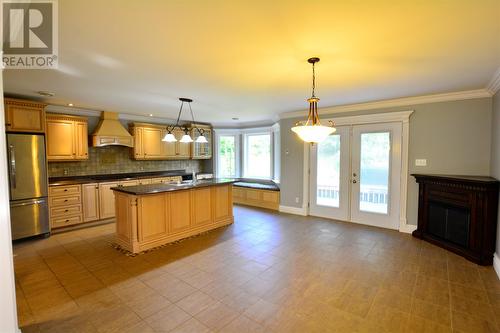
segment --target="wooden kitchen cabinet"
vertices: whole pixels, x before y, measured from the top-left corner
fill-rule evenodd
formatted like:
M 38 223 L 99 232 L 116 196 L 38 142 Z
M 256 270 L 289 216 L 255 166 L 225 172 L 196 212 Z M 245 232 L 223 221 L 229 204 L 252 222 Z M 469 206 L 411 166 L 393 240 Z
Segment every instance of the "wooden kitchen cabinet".
M 162 151 L 162 156 L 163 156 L 168 159 L 174 159 L 176 156 L 176 149 L 177 143 L 175 142 L 167 142 L 161 141 Z M 162 139 L 168 133 L 167 130 L 163 130 L 162 133 Z
M 163 157 L 162 152 L 163 154 L 162 143 L 162 129 L 158 128 L 152 128 L 147 127 L 143 128 L 142 141 L 144 158 L 151 159 L 157 159 Z
M 74 123 L 76 127 L 75 129 L 76 131 L 75 135 L 76 145 L 75 149 L 76 151 L 76 159 L 88 159 L 88 126 L 87 121 L 78 121 Z
M 86 222 L 95 221 L 100 219 L 99 208 L 99 185 L 96 183 L 89 184 L 82 184 L 82 194 L 83 216 L 83 221 Z
M 87 119 L 83 117 L 70 116 L 55 114 L 46 114 L 46 121 L 47 157 L 48 161 L 65 161 L 84 160 L 88 159 L 88 142 Z
M 182 130 L 177 129 L 172 132 L 178 141 L 175 143 L 176 153 L 176 158 L 179 159 L 189 159 L 190 157 L 190 143 L 186 143 L 180 142 L 182 136 L 186 133 Z
M 166 133 L 166 125 L 160 125 L 141 123 L 134 123 L 129 125 L 129 129 L 134 138 L 134 146 L 131 157 L 140 160 L 152 160 L 185 159 L 190 159 L 190 143 L 172 142 L 164 142 L 162 140 Z M 181 139 L 184 133 L 183 130 L 175 129 L 173 133 L 177 140 Z
M 144 159 L 143 142 L 143 127 L 133 125 L 129 125 L 129 131 L 132 135 L 134 139 L 134 146 L 132 150 L 131 148 L 131 158 L 136 159 Z
M 44 111 L 46 104 L 24 100 L 5 98 L 5 121 L 6 131 L 11 132 L 24 132 L 45 133 L 45 111 Z
M 191 144 L 191 159 L 208 159 L 212 158 L 212 131 L 210 126 L 200 125 L 196 126 L 203 130 L 203 133 L 208 142 L 206 143 L 197 143 L 196 140 L 200 135 L 200 133 L 197 129 L 193 128 L 191 130 L 191 135 L 194 141 Z
M 53 229 L 75 225 L 83 222 L 82 209 L 82 205 L 81 184 L 74 184 L 76 185 L 56 186 L 49 186 L 49 197 L 50 219 L 51 226 Z
M 119 182 L 106 182 L 99 184 L 99 207 L 100 219 L 104 219 L 111 218 L 115 217 L 115 203 L 114 194 L 111 188 L 119 186 Z

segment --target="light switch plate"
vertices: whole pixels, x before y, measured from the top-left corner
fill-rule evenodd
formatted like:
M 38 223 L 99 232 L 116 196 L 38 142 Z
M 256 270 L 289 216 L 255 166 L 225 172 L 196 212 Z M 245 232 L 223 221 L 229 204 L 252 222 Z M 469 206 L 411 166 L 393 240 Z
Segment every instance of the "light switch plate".
M 416 159 L 415 162 L 415 166 L 427 166 L 427 160 L 425 159 Z

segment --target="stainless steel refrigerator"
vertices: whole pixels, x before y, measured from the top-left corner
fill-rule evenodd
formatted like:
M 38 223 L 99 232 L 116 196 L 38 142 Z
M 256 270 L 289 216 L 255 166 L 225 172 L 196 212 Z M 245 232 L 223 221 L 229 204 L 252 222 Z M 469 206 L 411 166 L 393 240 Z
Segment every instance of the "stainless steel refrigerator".
M 48 234 L 50 230 L 48 214 L 48 184 L 46 164 L 45 145 L 45 140 L 43 135 L 26 134 L 13 134 L 7 133 L 7 140 L 8 163 L 9 175 L 10 199 L 11 228 L 13 240 L 44 234 Z

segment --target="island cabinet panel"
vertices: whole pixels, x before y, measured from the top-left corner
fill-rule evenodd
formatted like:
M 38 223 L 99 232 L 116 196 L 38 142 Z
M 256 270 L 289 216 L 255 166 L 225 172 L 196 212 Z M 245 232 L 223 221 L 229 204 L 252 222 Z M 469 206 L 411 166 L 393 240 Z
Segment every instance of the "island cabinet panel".
M 212 214 L 211 193 L 211 189 L 207 187 L 208 188 L 197 189 L 192 191 L 193 199 L 193 216 L 192 225 L 200 225 L 209 224 L 213 221 Z
M 180 232 L 190 228 L 191 220 L 191 208 L 190 191 L 177 191 L 168 194 L 169 198 L 170 227 L 170 232 Z
M 232 206 L 233 208 L 232 199 L 232 186 L 219 186 L 211 189 L 214 193 L 213 197 L 214 197 L 215 201 L 214 210 L 214 217 L 215 221 L 221 220 L 233 216 Z
M 167 197 L 162 193 L 160 194 L 140 197 L 138 203 L 138 218 L 140 222 L 138 232 L 138 239 L 140 242 L 167 236 L 168 232 L 168 217 L 166 213 L 167 206 L 166 205 Z
M 116 216 L 117 220 L 128 221 L 137 221 L 137 197 L 133 196 L 129 196 L 122 193 L 117 192 L 115 196 Z M 138 239 L 133 235 L 136 235 L 137 228 L 135 223 L 116 223 L 116 235 L 118 243 L 123 244 L 129 244 L 128 250 L 133 252 L 138 249 Z
M 232 183 L 223 183 L 183 189 L 166 188 L 163 192 L 145 192 L 119 187 L 115 189 L 117 232 L 116 242 L 124 249 L 136 253 L 208 231 L 223 226 L 233 223 L 232 204 Z

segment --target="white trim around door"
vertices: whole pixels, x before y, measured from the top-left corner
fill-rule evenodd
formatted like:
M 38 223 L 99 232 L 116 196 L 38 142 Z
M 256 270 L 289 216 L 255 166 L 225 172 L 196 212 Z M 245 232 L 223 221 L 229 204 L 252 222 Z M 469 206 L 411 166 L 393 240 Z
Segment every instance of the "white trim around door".
M 350 126 L 366 124 L 391 123 L 401 123 L 401 164 L 399 192 L 400 192 L 399 209 L 399 226 L 398 230 L 401 232 L 410 233 L 415 229 L 415 226 L 407 224 L 406 210 L 407 212 L 407 202 L 408 162 L 409 130 L 409 119 L 414 110 L 409 111 L 391 112 L 353 116 L 349 116 L 326 119 L 324 121 L 333 120 L 336 126 Z M 304 142 L 304 162 L 303 205 L 302 211 L 309 215 L 308 209 L 310 200 L 309 196 L 310 180 L 310 167 L 309 144 Z

